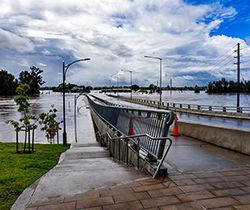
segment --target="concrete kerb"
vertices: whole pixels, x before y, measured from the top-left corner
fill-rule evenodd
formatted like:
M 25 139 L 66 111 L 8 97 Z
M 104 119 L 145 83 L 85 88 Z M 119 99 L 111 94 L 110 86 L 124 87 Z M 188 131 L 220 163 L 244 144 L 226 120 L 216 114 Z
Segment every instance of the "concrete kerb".
M 25 209 L 25 207 L 29 204 L 32 197 L 42 177 L 41 177 L 23 191 L 22 194 L 21 194 L 13 205 L 11 209 L 12 210 L 21 210 Z M 59 158 L 58 163 L 59 165 L 65 158 L 65 156 L 66 152 L 63 153 L 62 152 Z M 71 146 L 72 148 L 72 145 Z

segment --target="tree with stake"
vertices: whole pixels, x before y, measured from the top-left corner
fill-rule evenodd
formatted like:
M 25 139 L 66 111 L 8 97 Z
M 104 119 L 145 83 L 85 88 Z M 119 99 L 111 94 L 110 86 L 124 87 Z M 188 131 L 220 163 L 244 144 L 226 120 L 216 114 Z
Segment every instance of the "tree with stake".
M 21 113 L 23 113 L 23 117 L 19 119 L 19 123 L 18 121 L 10 120 L 8 120 L 4 123 L 9 123 L 13 125 L 15 129 L 16 133 L 16 153 L 18 153 L 18 132 L 22 130 L 25 131 L 25 136 L 24 151 L 22 152 L 25 152 L 27 140 L 27 133 L 28 135 L 28 139 L 29 153 L 30 151 L 30 130 L 33 130 L 32 141 L 32 151 L 33 153 L 34 145 L 34 131 L 37 127 L 36 123 L 38 119 L 34 116 L 28 114 L 30 105 L 28 101 L 29 97 L 26 94 L 26 92 L 30 89 L 29 85 L 20 83 L 17 88 L 16 91 L 18 95 L 14 98 L 14 100 L 19 107 L 17 111 Z M 31 120 L 33 120 L 33 123 L 31 123 Z
M 40 126 L 41 124 L 45 125 L 41 128 L 41 130 L 46 132 L 46 136 L 49 142 L 52 143 L 54 141 L 54 137 L 61 128 L 58 126 L 64 121 L 56 121 L 57 114 L 56 116 L 57 109 L 55 107 L 54 109 L 54 104 L 50 106 L 52 107 L 51 108 L 48 113 L 41 113 L 39 116 L 40 120 L 39 122 Z

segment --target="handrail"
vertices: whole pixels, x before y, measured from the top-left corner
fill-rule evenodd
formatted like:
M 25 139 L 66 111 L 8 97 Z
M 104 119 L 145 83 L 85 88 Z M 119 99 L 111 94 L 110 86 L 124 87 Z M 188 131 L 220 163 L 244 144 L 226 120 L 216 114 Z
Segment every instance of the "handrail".
M 95 113 L 103 120 L 108 124 L 117 129 L 123 136 L 127 136 L 127 133 L 130 127 L 125 123 L 129 123 L 131 115 L 133 118 L 133 129 L 135 133 L 148 133 L 151 135 L 163 137 L 167 137 L 169 127 L 172 123 L 174 119 L 174 113 L 169 110 L 159 110 L 151 109 L 153 110 L 139 108 L 127 107 L 118 107 L 110 105 L 104 105 L 98 104 L 90 99 L 87 94 L 90 105 Z M 165 143 L 164 139 L 158 138 L 159 142 L 142 141 L 144 143 L 140 145 L 144 150 L 148 152 L 148 158 L 152 158 L 161 159 Z M 132 139 L 136 145 L 137 142 Z M 142 127 L 140 123 L 144 123 Z M 98 96 L 94 98 L 99 99 Z
M 107 132 L 102 135 L 102 136 L 106 134 L 112 140 L 120 140 L 124 139 L 135 138 L 137 137 L 139 140 L 139 137 L 143 137 L 145 136 L 151 139 L 152 140 L 169 140 L 170 143 L 163 156 L 159 164 L 158 165 L 156 170 L 153 176 L 153 180 L 155 178 L 162 165 L 164 160 L 165 160 L 166 156 L 167 155 L 172 144 L 172 139 L 168 137 L 153 137 L 150 135 L 146 133 L 144 134 L 139 134 L 131 136 L 124 136 L 112 138 L 109 134 L 108 132 Z M 138 139 L 137 152 L 137 167 L 139 170 L 139 156 L 140 142 Z M 126 142 L 128 148 L 128 141 L 127 143 Z M 127 155 L 128 157 L 128 152 Z

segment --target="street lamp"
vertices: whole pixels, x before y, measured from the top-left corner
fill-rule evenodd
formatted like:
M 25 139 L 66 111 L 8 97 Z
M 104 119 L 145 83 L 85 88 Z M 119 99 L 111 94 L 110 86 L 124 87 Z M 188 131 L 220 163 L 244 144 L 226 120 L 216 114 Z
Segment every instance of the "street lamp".
M 131 90 L 131 101 L 132 99 L 132 71 L 130 70 L 125 70 L 121 69 L 121 71 L 122 71 L 130 72 L 130 76 Z
M 119 78 L 118 76 L 112 76 L 110 77 L 117 78 L 117 96 L 118 94 L 118 90 Z
M 76 118 L 76 112 L 77 106 L 76 106 L 77 104 L 77 100 L 81 95 L 85 95 L 81 93 L 77 95 L 74 95 L 74 117 L 75 131 L 75 142 L 77 142 L 77 133 Z
M 65 112 L 65 83 L 66 73 L 69 67 L 73 64 L 77 62 L 90 60 L 90 58 L 84 58 L 86 59 L 82 59 L 76 60 L 72 62 L 67 65 L 66 66 L 64 60 L 63 63 L 63 122 L 64 126 L 63 137 L 63 146 L 67 146 L 67 140 L 66 127 Z
M 111 89 L 111 80 L 105 79 L 105 81 L 109 81 L 110 87 Z
M 161 104 L 162 98 L 161 97 L 161 93 L 162 79 L 162 58 L 151 56 L 145 56 L 143 57 L 156 59 L 160 60 L 160 106 Z

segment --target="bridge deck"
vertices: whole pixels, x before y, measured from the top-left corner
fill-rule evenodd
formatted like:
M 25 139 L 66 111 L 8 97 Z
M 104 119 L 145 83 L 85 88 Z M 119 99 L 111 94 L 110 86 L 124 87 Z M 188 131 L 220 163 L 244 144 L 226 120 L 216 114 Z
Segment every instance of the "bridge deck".
M 250 166 L 250 156 L 246 155 L 226 149 L 204 142 L 189 137 L 183 136 L 176 137 L 170 136 L 173 140 L 172 146 L 166 159 L 166 163 L 169 164 L 168 169 L 169 173 L 180 173 L 200 171 L 213 170 L 232 168 L 247 166 Z

